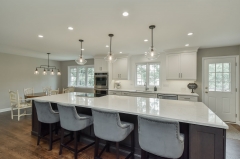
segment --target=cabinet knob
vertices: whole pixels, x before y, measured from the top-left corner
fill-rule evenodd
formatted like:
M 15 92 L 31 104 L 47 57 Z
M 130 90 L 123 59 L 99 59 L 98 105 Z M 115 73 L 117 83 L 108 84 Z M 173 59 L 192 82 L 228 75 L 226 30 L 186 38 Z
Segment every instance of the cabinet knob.
M 208 93 L 206 90 L 205 93 Z

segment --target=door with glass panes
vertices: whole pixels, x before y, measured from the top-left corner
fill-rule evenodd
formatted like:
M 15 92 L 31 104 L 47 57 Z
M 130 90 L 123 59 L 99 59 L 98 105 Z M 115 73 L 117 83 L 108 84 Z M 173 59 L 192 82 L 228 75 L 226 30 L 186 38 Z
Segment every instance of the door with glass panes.
M 236 62 L 236 58 L 234 57 L 218 57 L 220 58 L 215 58 L 204 59 L 203 62 L 204 68 L 203 81 L 203 102 L 214 112 L 224 121 L 235 122 L 236 120 L 235 113 L 236 115 Z M 209 116 L 209 120 L 214 120 L 216 119 L 211 119 L 211 116 Z

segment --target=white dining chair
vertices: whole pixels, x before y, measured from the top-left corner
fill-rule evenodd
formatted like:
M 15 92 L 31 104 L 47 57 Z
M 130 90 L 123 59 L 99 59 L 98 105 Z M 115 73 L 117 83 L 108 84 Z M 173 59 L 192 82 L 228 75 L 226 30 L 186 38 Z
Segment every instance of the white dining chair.
M 20 97 L 19 98 L 19 94 L 18 91 L 14 92 L 15 91 L 11 91 L 9 90 L 10 103 L 11 107 L 11 118 L 13 119 L 14 116 L 17 116 L 18 117 L 18 121 L 19 121 L 21 116 L 30 115 L 32 114 L 27 114 L 27 108 L 31 108 L 32 107 L 32 103 L 31 102 L 27 102 L 27 100 L 23 99 Z M 16 110 L 18 111 L 17 115 L 13 115 L 13 111 Z M 22 113 L 20 111 L 23 109 L 24 109 L 24 113 L 20 114 Z
M 43 87 L 42 90 L 43 88 L 43 92 L 47 92 L 51 91 L 51 87 Z
M 24 93 L 25 97 L 27 95 L 33 95 L 34 93 L 34 89 L 32 88 L 24 88 Z
M 51 90 L 51 95 L 55 95 L 59 94 L 59 88 L 56 90 Z
M 67 93 L 74 92 L 75 88 L 73 87 L 69 87 L 67 88 L 63 88 L 63 93 Z

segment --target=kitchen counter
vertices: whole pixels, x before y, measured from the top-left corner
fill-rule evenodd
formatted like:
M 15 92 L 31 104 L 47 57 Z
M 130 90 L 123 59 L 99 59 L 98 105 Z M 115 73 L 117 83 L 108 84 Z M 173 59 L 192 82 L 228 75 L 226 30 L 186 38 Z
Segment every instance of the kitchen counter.
M 166 100 L 154 98 L 131 97 L 127 96 L 123 96 L 109 95 L 97 98 L 78 97 L 79 93 L 75 92 L 73 93 L 69 93 L 56 95 L 39 97 L 34 99 L 38 100 L 47 101 L 54 103 L 60 103 L 89 108 L 96 108 L 106 110 L 111 110 L 123 113 L 131 114 L 136 115 L 144 115 L 174 120 L 181 122 L 189 123 L 194 124 L 219 128 L 228 129 L 228 126 L 213 112 L 204 104 L 201 102 L 193 102 L 173 100 Z
M 70 106 L 76 106 L 77 112 L 89 115 L 92 115 L 91 108 L 96 108 L 104 110 L 110 110 L 119 112 L 120 117 L 122 121 L 129 122 L 134 124 L 135 148 L 135 156 L 137 159 L 140 154 L 140 148 L 138 140 L 138 122 L 137 115 L 144 115 L 164 119 L 168 119 L 179 122 L 180 126 L 180 131 L 184 136 L 184 152 L 180 159 L 187 159 L 191 158 L 198 159 L 204 158 L 213 159 L 225 159 L 226 155 L 226 129 L 228 129 L 228 125 L 224 122 L 202 102 L 194 102 L 173 100 L 169 100 L 154 98 L 148 98 L 127 96 L 109 95 L 101 97 L 79 97 L 79 93 L 74 92 L 70 93 L 56 95 L 33 98 L 32 115 L 32 135 L 38 135 L 38 122 L 36 110 L 34 103 L 34 100 L 46 101 L 50 102 L 53 108 L 57 109 L 57 103 L 66 104 Z M 93 131 L 89 128 L 87 128 L 81 132 L 94 140 L 95 136 Z M 42 134 L 47 134 L 49 126 L 46 124 L 42 123 Z M 129 146 L 129 138 L 121 142 L 121 145 Z M 83 138 L 82 141 L 86 143 L 90 141 Z M 120 147 L 121 149 L 125 147 Z
M 194 96 L 198 97 L 199 95 L 196 93 L 181 92 L 177 92 L 163 91 L 141 91 L 137 90 L 139 91 L 128 89 L 109 89 L 109 91 L 114 91 L 129 92 L 133 92 L 144 93 L 148 93 L 163 94 L 170 94 L 179 95 Z

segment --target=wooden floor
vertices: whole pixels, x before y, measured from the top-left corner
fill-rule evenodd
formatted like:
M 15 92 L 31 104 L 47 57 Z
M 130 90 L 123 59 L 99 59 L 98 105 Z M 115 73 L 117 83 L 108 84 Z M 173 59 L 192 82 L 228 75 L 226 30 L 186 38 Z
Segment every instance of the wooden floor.
M 31 135 L 31 116 L 25 117 L 21 117 L 21 121 L 17 121 L 15 116 L 14 120 L 10 120 L 10 112 L 0 113 L 0 159 L 73 159 L 73 153 L 68 150 L 63 149 L 63 153 L 60 157 L 58 154 L 59 148 L 59 142 L 53 143 L 53 151 L 48 151 L 48 143 L 45 141 L 41 141 L 39 146 L 36 145 L 37 141 L 37 137 Z M 227 139 L 227 159 L 240 159 L 240 140 Z M 92 147 L 82 152 L 84 153 L 79 153 L 78 158 L 81 159 L 93 159 L 94 146 Z M 114 159 L 116 155 L 109 153 L 105 152 L 102 156 L 103 159 Z M 240 131 L 240 126 L 232 125 L 237 129 Z M 79 144 L 79 148 L 84 145 Z M 125 158 L 122 155 L 121 158 Z

